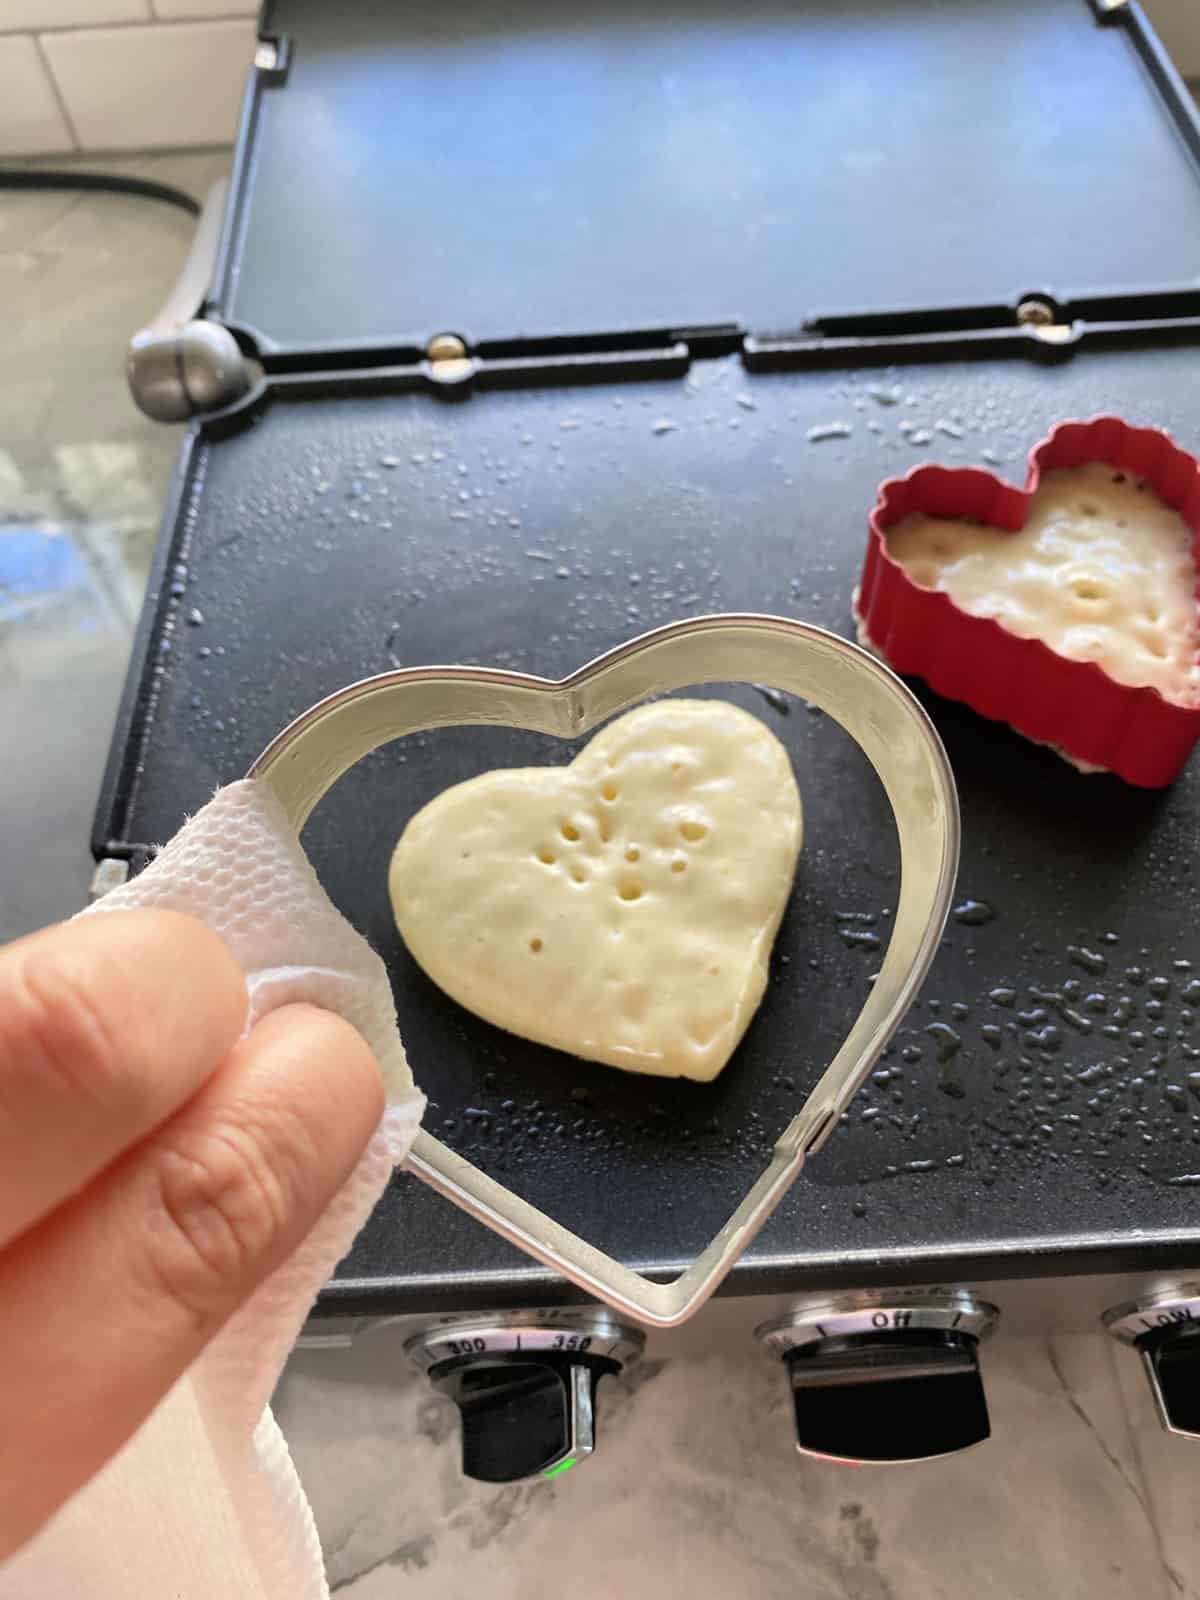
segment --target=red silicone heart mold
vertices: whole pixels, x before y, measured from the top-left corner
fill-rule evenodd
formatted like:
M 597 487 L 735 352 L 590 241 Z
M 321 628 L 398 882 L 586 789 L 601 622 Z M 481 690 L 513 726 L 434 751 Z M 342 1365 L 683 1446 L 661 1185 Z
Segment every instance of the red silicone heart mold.
M 1057 747 L 1078 763 L 1108 769 L 1134 785 L 1157 788 L 1173 781 L 1200 735 L 1200 704 L 1188 706 L 1168 701 L 1157 688 L 1134 688 L 1116 682 L 1097 664 L 1066 659 L 1041 641 L 1019 637 L 993 620 L 967 614 L 946 594 L 918 586 L 887 551 L 886 530 L 912 513 L 978 520 L 1004 533 L 1020 529 L 1044 471 L 1101 462 L 1141 480 L 1194 531 L 1193 558 L 1200 570 L 1200 463 L 1158 429 L 1133 427 L 1115 416 L 1059 423 L 1031 452 L 1025 487 L 1011 486 L 987 470 L 924 465 L 883 484 L 869 520 L 870 536 L 854 613 L 867 642 L 900 673 L 921 677 L 942 696 L 964 702 L 983 715 L 1009 724 L 1028 737 Z

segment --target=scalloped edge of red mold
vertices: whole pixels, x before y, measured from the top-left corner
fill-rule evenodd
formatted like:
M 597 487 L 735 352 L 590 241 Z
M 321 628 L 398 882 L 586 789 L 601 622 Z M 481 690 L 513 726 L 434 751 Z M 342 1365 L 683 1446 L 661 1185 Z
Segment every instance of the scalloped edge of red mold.
M 1115 416 L 1101 416 L 1085 421 L 1060 421 L 1031 451 L 1025 485 L 1018 489 L 984 468 L 923 465 L 881 484 L 869 521 L 869 537 L 860 586 L 854 597 L 854 617 L 869 644 L 899 673 L 923 678 L 934 690 L 1059 751 L 1075 764 L 1110 771 L 1134 786 L 1161 787 L 1174 781 L 1200 735 L 1200 705 L 1186 706 L 1167 700 L 1158 689 L 1117 684 L 1097 663 L 1068 660 L 1040 640 L 1021 638 L 994 620 L 967 614 L 947 594 L 918 586 L 887 550 L 886 530 L 912 513 L 978 520 L 1002 533 L 1020 530 L 1043 472 L 1098 462 L 1141 480 L 1191 528 L 1200 604 L 1200 463 L 1159 429 L 1134 426 Z

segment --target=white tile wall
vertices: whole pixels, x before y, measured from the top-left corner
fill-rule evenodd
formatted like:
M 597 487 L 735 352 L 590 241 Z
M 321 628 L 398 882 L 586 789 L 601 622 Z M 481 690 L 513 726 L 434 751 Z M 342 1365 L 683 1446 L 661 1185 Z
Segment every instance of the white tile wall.
M 35 39 L 27 35 L 0 37 L 0 155 L 6 156 L 36 152 L 59 153 L 73 149 L 74 143 Z
M 48 33 L 42 36 L 41 44 L 82 150 L 112 150 L 220 144 L 232 141 L 255 42 L 255 24 L 250 18 Z
M 148 20 L 151 16 L 150 0 L 0 0 L 0 33 L 22 30 L 32 31 Z
M 161 19 L 189 19 L 255 15 L 257 11 L 255 0 L 150 0 L 154 15 Z

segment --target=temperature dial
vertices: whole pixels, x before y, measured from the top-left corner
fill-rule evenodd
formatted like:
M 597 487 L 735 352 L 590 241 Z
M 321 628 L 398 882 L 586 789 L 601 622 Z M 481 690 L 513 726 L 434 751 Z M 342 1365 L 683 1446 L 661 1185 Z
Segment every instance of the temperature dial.
M 1177 1286 L 1141 1301 L 1120 1305 L 1104 1313 L 1103 1320 L 1110 1334 L 1140 1351 L 1160 1420 L 1167 1431 L 1200 1439 L 1200 1285 Z
M 485 1320 L 447 1319 L 411 1338 L 405 1348 L 438 1390 L 456 1403 L 462 1420 L 462 1468 L 467 1477 L 488 1482 L 512 1482 L 535 1476 L 558 1477 L 593 1452 L 596 1444 L 596 1390 L 602 1376 L 616 1375 L 640 1356 L 645 1336 L 598 1311 L 502 1314 Z
M 990 1425 L 978 1359 L 978 1343 L 990 1333 L 997 1315 L 995 1308 L 964 1293 L 950 1293 L 876 1301 L 842 1300 L 806 1305 L 756 1330 L 758 1339 L 783 1360 L 792 1390 L 798 1450 L 821 1458 L 857 1462 L 907 1462 L 929 1459 L 962 1450 L 989 1437 Z

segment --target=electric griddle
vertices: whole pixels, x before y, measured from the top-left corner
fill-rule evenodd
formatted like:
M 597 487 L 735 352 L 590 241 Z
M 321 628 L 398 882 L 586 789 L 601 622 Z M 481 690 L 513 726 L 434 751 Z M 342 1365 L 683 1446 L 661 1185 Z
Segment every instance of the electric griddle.
M 289 719 L 346 682 L 394 667 L 465 662 L 559 677 L 651 626 L 720 610 L 782 614 L 852 635 L 851 603 L 877 484 L 926 459 L 984 464 L 1020 480 L 1027 452 L 1055 420 L 1112 411 L 1200 446 L 1200 132 L 1186 94 L 1134 6 L 1072 0 L 716 5 L 490 5 L 267 4 L 205 321 L 233 335 L 238 397 L 192 419 L 183 446 L 98 810 L 93 849 L 136 870 L 216 785 L 241 776 Z M 1200 781 L 1194 766 L 1165 794 L 1084 776 L 997 725 L 922 694 L 950 753 L 964 813 L 960 897 L 923 996 L 854 1105 L 728 1280 L 738 1294 L 1170 1268 L 1200 1253 L 1200 962 L 1193 860 L 1200 829 Z M 627 1076 L 508 1037 L 457 1008 L 416 969 L 396 934 L 385 894 L 387 858 L 406 817 L 445 786 L 490 766 L 566 760 L 570 747 L 506 729 L 445 729 L 386 746 L 336 784 L 303 835 L 324 885 L 388 962 L 406 1043 L 438 1138 L 624 1262 L 669 1278 L 716 1232 L 838 1043 L 871 984 L 896 900 L 896 842 L 886 801 L 857 749 L 814 708 L 766 684 L 719 691 L 762 716 L 789 748 L 804 798 L 807 842 L 764 1003 L 736 1059 L 710 1087 Z M 317 1310 L 350 1314 L 546 1303 L 570 1292 L 428 1190 L 397 1176 Z

